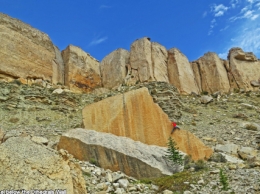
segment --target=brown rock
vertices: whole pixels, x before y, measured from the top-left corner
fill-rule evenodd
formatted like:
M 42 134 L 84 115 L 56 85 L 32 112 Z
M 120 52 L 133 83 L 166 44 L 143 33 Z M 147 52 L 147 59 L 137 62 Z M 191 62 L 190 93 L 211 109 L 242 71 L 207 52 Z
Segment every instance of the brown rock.
M 150 39 L 146 37 L 143 38 L 139 39 L 132 43 L 131 47 L 130 56 L 130 67 L 128 70 L 128 72 L 129 70 L 131 75 L 129 80 L 127 80 L 127 83 L 132 83 L 133 81 L 131 80 L 137 80 L 142 82 L 149 81 L 154 81 L 153 69 L 152 65 L 151 52 L 152 52 Z M 131 71 L 137 71 L 137 75 L 136 73 L 132 74 Z
M 4 14 L 0 13 L 0 79 L 5 79 L 3 80 L 9 81 L 20 78 L 22 80 L 27 83 L 30 80 L 40 79 L 43 80 L 47 80 L 51 82 L 55 82 L 62 81 L 60 78 L 62 73 L 60 69 L 62 68 L 62 64 L 57 58 L 59 52 L 55 53 L 55 48 L 49 37 L 45 34 L 34 28 L 16 19 L 14 19 Z
M 204 56 L 200 58 L 196 61 L 191 64 L 193 64 L 193 68 L 195 73 L 196 79 L 198 85 L 200 84 L 202 85 L 198 87 L 203 91 L 206 91 L 210 93 L 213 93 L 217 91 L 226 92 L 230 91 L 230 86 L 228 77 L 227 72 L 225 68 L 224 63 L 218 56 L 216 53 L 209 52 L 205 54 L 204 55 Z
M 165 47 L 156 42 L 152 42 L 152 53 L 151 53 L 153 68 L 154 75 L 154 79 L 157 81 L 161 81 L 169 83 L 168 74 L 167 63 L 168 53 Z
M 179 90 L 181 94 L 189 94 L 193 92 L 197 94 L 199 93 L 199 89 L 194 75 L 193 70 L 186 56 L 179 51 L 178 49 L 174 48 L 173 48 L 168 51 L 168 68 L 169 82 L 173 85 Z
M 0 190 L 8 190 L 12 189 L 14 190 L 23 189 L 28 190 L 56 190 L 54 189 L 66 190 L 66 193 L 81 194 L 87 193 L 86 188 L 85 181 L 82 175 L 80 166 L 70 161 L 72 155 L 68 155 L 65 151 L 61 151 L 60 155 L 54 150 L 50 150 L 45 146 L 34 143 L 28 138 L 18 137 L 10 138 L 0 145 Z
M 111 89 L 112 88 L 118 86 L 123 83 L 127 73 L 127 67 L 129 64 L 129 55 L 130 55 L 128 51 L 124 49 L 117 49 L 108 55 L 101 61 L 100 66 L 100 71 L 102 79 L 102 83 L 103 87 Z
M 167 146 L 167 142 L 172 128 L 171 123 L 168 117 L 157 104 L 154 103 L 152 98 L 149 93 L 147 88 L 142 88 L 137 90 L 131 91 L 121 95 L 119 95 L 105 99 L 96 103 L 90 104 L 83 109 L 83 117 L 84 127 L 87 129 L 93 129 L 100 132 L 106 132 L 114 134 L 118 136 L 123 136 L 131 138 L 136 141 L 140 141 L 146 144 L 150 145 Z M 191 155 L 194 160 L 208 158 L 212 154 L 212 150 L 204 145 L 196 136 L 185 130 L 179 130 L 173 133 L 173 137 L 181 151 Z
M 250 90 L 258 89 L 259 88 L 255 88 L 249 83 L 253 80 L 257 80 L 260 78 L 259 74 L 260 70 L 260 62 L 259 62 L 254 54 L 250 52 L 245 52 L 240 48 L 231 48 L 229 52 L 228 58 L 230 63 L 230 71 L 232 74 L 236 83 L 240 89 L 243 89 L 247 91 Z
M 89 92 L 93 90 L 97 87 L 101 87 L 101 82 L 99 66 L 99 62 L 88 54 L 78 47 L 71 45 L 69 45 L 66 49 L 62 51 L 62 54 L 63 60 L 65 64 L 65 85 L 68 86 L 71 91 L 76 92 Z
M 69 131 L 62 135 L 58 144 L 58 149 L 63 149 L 67 150 L 70 154 L 74 155 L 77 159 L 86 161 L 95 160 L 97 165 L 105 169 L 109 169 L 113 171 L 121 171 L 130 176 L 137 178 L 160 177 L 163 175 L 170 175 L 183 169 L 184 166 L 174 165 L 169 162 L 167 162 L 165 157 L 167 149 L 166 147 L 152 146 L 147 145 L 142 143 L 138 141 L 134 141 L 129 138 L 116 136 L 112 134 L 106 133 L 101 133 L 93 130 L 89 130 L 83 129 L 77 128 L 79 129 L 73 129 Z

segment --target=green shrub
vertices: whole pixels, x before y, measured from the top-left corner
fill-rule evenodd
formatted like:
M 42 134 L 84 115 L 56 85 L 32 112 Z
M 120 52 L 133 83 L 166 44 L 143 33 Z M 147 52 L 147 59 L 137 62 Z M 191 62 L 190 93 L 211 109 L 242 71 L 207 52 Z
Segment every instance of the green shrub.
M 227 177 L 223 171 L 223 170 L 221 167 L 219 174 L 220 182 L 222 186 L 222 190 L 226 191 L 229 190 L 228 178 Z
M 195 166 L 194 167 L 195 171 L 197 171 L 205 169 L 207 166 L 205 162 L 203 161 L 205 160 L 197 160 L 199 161 L 195 162 Z
M 168 144 L 168 146 L 166 154 L 167 159 L 175 164 L 183 165 L 181 164 L 183 164 L 183 160 L 182 156 L 178 150 L 180 148 L 176 147 L 176 142 L 172 139 L 171 135 L 168 140 L 167 146 Z

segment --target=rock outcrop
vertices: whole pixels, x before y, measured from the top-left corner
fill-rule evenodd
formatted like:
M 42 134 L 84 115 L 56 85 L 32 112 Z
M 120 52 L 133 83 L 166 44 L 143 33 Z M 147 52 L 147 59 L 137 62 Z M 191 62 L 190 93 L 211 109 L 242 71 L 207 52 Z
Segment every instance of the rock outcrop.
M 178 88 L 179 92 L 182 94 L 189 94 L 193 92 L 197 94 L 199 93 L 199 89 L 196 81 L 192 67 L 188 60 L 186 56 L 181 53 L 178 49 L 174 48 L 173 48 L 168 51 L 168 70 L 169 82 Z
M 28 191 L 31 190 L 52 190 L 54 191 L 58 189 L 63 191 L 66 190 L 66 193 L 82 194 L 87 193 L 84 179 L 82 176 L 80 167 L 74 163 L 70 161 L 70 156 L 63 150 L 60 151 L 60 155 L 54 150 L 50 149 L 45 146 L 34 143 L 27 137 L 13 137 L 8 139 L 0 145 L 0 190 L 11 190 L 9 189 L 18 190 L 23 189 Z
M 183 167 L 176 165 L 174 165 L 166 159 L 165 155 L 168 148 L 156 146 L 150 146 L 142 143 L 138 141 L 133 141 L 132 139 L 124 137 L 120 137 L 107 133 L 102 133 L 91 130 L 82 129 L 78 128 L 79 129 L 73 129 L 69 131 L 62 135 L 58 144 L 58 149 L 64 149 L 66 150 L 80 160 L 91 161 L 95 161 L 97 165 L 105 169 L 109 169 L 113 171 L 121 171 L 128 175 L 136 178 L 140 178 L 159 177 L 163 175 L 171 175 L 172 173 L 181 171 Z
M 201 92 L 204 91 L 208 91 L 206 92 L 213 93 L 219 91 L 226 93 L 230 91 L 230 86 L 228 77 L 227 72 L 224 65 L 224 61 L 221 60 L 216 53 L 209 52 L 205 54 L 204 55 L 204 56 L 193 62 L 192 63 L 193 70 L 196 78 L 197 84 L 198 85 Z
M 260 62 L 259 62 L 254 54 L 250 52 L 245 52 L 240 48 L 231 48 L 229 52 L 228 59 L 229 61 L 230 71 L 233 76 L 238 88 L 243 89 L 247 91 L 250 90 L 254 90 L 254 87 L 249 83 L 254 80 L 258 80 L 260 77 L 259 73 L 260 71 Z
M 66 49 L 62 51 L 62 55 L 64 63 L 65 63 L 65 85 L 69 86 L 70 90 L 74 91 L 75 92 L 89 92 L 93 90 L 97 87 L 101 87 L 101 80 L 99 66 L 99 62 L 87 53 L 78 47 L 71 45 L 69 45 Z
M 130 85 L 134 85 L 138 82 L 157 81 L 160 81 L 169 82 L 168 78 L 167 65 L 167 60 L 168 54 L 166 48 L 159 44 L 160 43 L 151 42 L 149 38 L 145 37 L 140 39 L 139 39 L 132 43 L 131 47 L 130 56 L 130 60 L 128 68 L 128 72 L 125 80 L 126 84 Z
M 123 49 L 117 49 L 108 55 L 101 61 L 100 66 L 100 71 L 102 79 L 102 83 L 103 87 L 111 89 L 112 88 L 119 86 L 123 83 L 127 73 L 127 68 L 129 64 L 129 53 L 127 50 Z
M 156 42 L 152 42 L 152 60 L 154 76 L 155 81 L 160 81 L 169 83 L 168 75 L 167 62 L 168 57 L 168 53 L 165 47 Z
M 4 14 L 0 13 L 0 79 L 8 81 L 15 79 L 20 79 L 23 83 L 32 82 L 31 80 L 39 79 L 42 80 L 46 80 L 53 83 L 63 83 L 62 76 L 60 76 L 62 73 L 62 63 L 59 59 L 60 54 L 58 50 L 55 51 L 55 47 L 47 35 L 32 27 L 16 19 L 14 19 Z
M 167 142 L 171 131 L 171 123 L 168 117 L 157 104 L 155 104 L 146 87 L 119 95 L 105 99 L 96 103 L 90 104 L 83 109 L 83 117 L 84 127 L 87 129 L 93 129 L 100 132 L 105 132 L 114 134 L 118 136 L 123 136 L 131 138 L 136 141 L 140 141 L 149 145 L 167 146 Z M 181 130 L 174 133 L 173 137 L 181 151 L 188 154 L 195 160 L 207 158 L 212 154 L 212 150 L 204 145 L 199 139 L 189 132 L 185 130 Z
M 145 37 L 144 37 L 133 42 L 131 46 L 130 57 L 130 68 L 127 70 L 130 71 L 131 76 L 128 82 L 133 83 L 133 79 L 141 82 L 149 81 L 153 81 L 154 80 L 152 63 L 151 54 L 152 50 L 151 49 L 151 43 L 149 38 Z

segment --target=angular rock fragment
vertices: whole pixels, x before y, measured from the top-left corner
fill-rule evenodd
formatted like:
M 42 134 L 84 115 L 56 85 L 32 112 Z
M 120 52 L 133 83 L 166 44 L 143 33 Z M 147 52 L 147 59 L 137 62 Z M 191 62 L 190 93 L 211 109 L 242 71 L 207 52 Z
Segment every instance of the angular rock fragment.
M 86 161 L 94 160 L 100 167 L 114 171 L 121 171 L 128 175 L 138 178 L 159 177 L 163 175 L 171 175 L 172 173 L 181 171 L 183 167 L 168 162 L 165 156 L 167 148 L 153 145 L 154 146 L 150 146 L 137 141 L 133 141 L 132 139 L 124 137 L 120 137 L 107 133 L 102 133 L 91 130 L 82 129 L 78 128 L 79 129 L 72 129 L 61 136 L 58 146 L 58 149 L 64 149 L 77 158 L 81 160 L 88 160 Z
M 55 190 L 57 189 L 64 190 L 68 193 L 83 194 L 87 193 L 84 179 L 82 176 L 80 167 L 69 160 L 69 156 L 66 152 L 61 150 L 60 155 L 54 150 L 49 149 L 45 146 L 33 143 L 29 138 L 17 137 L 10 138 L 0 145 L 0 190 L 9 190 L 11 189 L 16 190 L 20 189 L 31 190 Z
M 168 117 L 157 104 L 154 103 L 152 98 L 149 93 L 147 88 L 141 88 L 116 96 L 107 98 L 96 103 L 91 104 L 85 107 L 82 112 L 83 116 L 84 127 L 87 129 L 92 129 L 101 132 L 105 132 L 114 134 L 118 136 L 123 136 L 128 137 L 136 141 L 140 141 L 143 143 L 150 145 L 156 145 L 166 147 L 172 129 L 171 122 Z M 209 158 L 212 153 L 212 149 L 204 145 L 196 136 L 184 129 L 175 131 L 172 136 L 180 150 L 191 156 L 195 160 Z

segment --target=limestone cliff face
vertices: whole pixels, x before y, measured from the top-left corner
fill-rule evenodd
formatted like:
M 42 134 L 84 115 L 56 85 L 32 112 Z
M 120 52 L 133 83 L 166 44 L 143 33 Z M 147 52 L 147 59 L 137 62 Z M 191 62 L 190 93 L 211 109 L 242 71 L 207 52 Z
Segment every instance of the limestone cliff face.
M 71 45 L 69 45 L 66 49 L 62 51 L 62 54 L 63 60 L 65 64 L 65 85 L 69 86 L 70 90 L 74 91 L 75 92 L 89 92 L 96 88 L 101 86 L 101 80 L 99 66 L 99 62 L 87 53 L 78 47 Z
M 178 88 L 179 92 L 183 94 L 189 94 L 192 92 L 199 93 L 199 89 L 196 81 L 192 67 L 188 60 L 186 56 L 181 53 L 178 49 L 174 48 L 173 48 L 168 51 L 168 68 L 169 82 Z
M 260 62 L 253 53 L 249 52 L 245 52 L 240 48 L 231 48 L 229 52 L 228 59 L 229 61 L 230 71 L 239 89 L 252 90 L 256 89 L 249 83 L 254 80 L 258 80 L 260 77 L 259 73 L 260 71 Z
M 117 49 L 108 55 L 101 61 L 100 65 L 100 69 L 102 81 L 102 85 L 106 88 L 110 89 L 117 86 L 121 85 L 123 83 L 127 73 L 127 69 L 129 65 L 129 53 L 127 50 L 123 49 Z
M 124 94 L 108 98 L 104 100 L 92 104 L 85 107 L 82 112 L 83 116 L 84 127 L 87 129 L 93 129 L 100 132 L 105 132 L 114 134 L 118 136 L 123 136 L 128 137 L 136 141 L 140 141 L 149 145 L 156 145 L 166 147 L 168 139 L 172 128 L 171 123 L 168 117 L 157 104 L 155 104 L 146 87 L 137 90 L 131 91 Z M 212 150 L 204 145 L 199 139 L 189 132 L 185 130 L 175 131 L 173 136 L 180 150 L 192 156 L 193 160 L 208 158 L 212 154 Z
M 19 78 L 26 83 L 28 79 L 38 79 L 47 80 L 54 83 L 60 82 L 62 83 L 63 81 L 60 75 L 61 74 L 60 70 L 62 65 L 56 58 L 55 48 L 49 37 L 47 35 L 16 19 L 14 19 L 4 14 L 0 14 L 0 78 L 8 81 Z
M 229 92 L 230 88 L 230 86 L 227 71 L 225 68 L 224 63 L 217 55 L 216 53 L 209 52 L 205 54 L 204 55 L 204 56 L 193 62 L 192 63 L 193 70 L 196 78 L 197 84 L 199 87 L 200 91 L 206 91 L 210 93 L 213 93 L 217 91 L 228 92 Z

